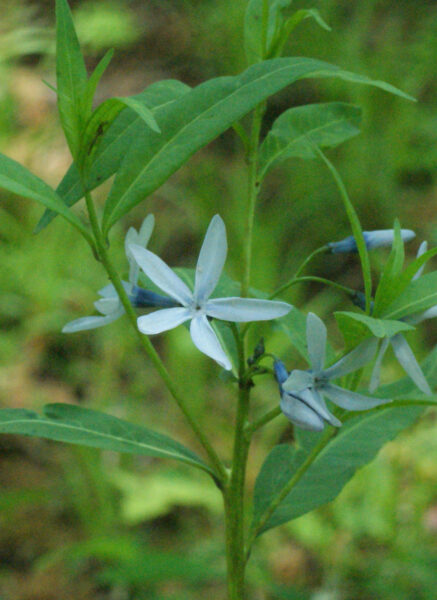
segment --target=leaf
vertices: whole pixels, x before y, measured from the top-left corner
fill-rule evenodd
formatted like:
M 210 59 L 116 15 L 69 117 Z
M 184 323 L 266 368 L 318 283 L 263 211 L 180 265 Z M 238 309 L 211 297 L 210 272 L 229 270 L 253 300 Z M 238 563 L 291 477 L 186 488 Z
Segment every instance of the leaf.
M 317 157 L 311 148 L 311 143 L 318 146 L 331 148 L 356 135 L 360 132 L 358 126 L 361 120 L 361 108 L 352 105 L 338 102 L 306 105 L 286 110 L 275 122 L 260 148 L 259 169 L 259 176 L 261 180 L 272 166 L 290 158 L 312 159 Z
M 384 312 L 382 316 L 386 319 L 400 319 L 406 316 L 420 313 L 429 308 L 437 304 L 437 270 L 431 273 L 423 275 L 417 279 L 412 281 L 408 286 L 390 305 Z
M 264 0 L 249 0 L 246 10 L 244 25 L 244 41 L 246 56 L 249 63 L 254 63 L 269 57 L 272 46 L 280 32 L 284 23 L 283 10 L 291 5 L 292 0 L 267 0 L 267 13 L 264 14 L 265 7 Z
M 367 336 L 369 331 L 377 338 L 391 337 L 402 331 L 412 330 L 414 327 L 404 322 L 395 320 L 383 319 L 374 318 L 363 314 L 345 311 L 339 311 L 335 313 L 336 320 L 342 322 L 342 332 L 345 328 L 345 322 L 351 320 L 360 322 L 365 326 Z
M 393 439 L 401 431 L 416 420 L 423 410 L 423 406 L 388 408 L 371 412 L 350 419 L 316 456 L 311 464 L 301 476 L 292 490 L 280 503 L 265 524 L 263 518 L 269 505 L 284 489 L 288 483 L 309 457 L 311 452 L 316 452 L 318 440 L 311 450 L 295 449 L 291 446 L 283 445 L 275 447 L 266 460 L 256 481 L 254 496 L 254 512 L 253 529 L 258 535 L 272 528 L 302 515 L 333 500 L 352 477 L 357 469 L 370 462 L 385 443 Z
M 58 107 L 62 126 L 72 155 L 76 156 L 80 146 L 80 137 L 82 118 L 82 100 L 87 82 L 87 72 L 74 26 L 70 9 L 66 0 L 56 0 L 56 62 Z
M 154 191 L 198 150 L 207 144 L 267 98 L 297 80 L 310 77 L 337 77 L 344 80 L 376 86 L 404 97 L 408 97 L 388 84 L 343 71 L 337 67 L 321 61 L 301 57 L 293 58 L 278 58 L 253 65 L 239 76 L 213 79 L 201 84 L 171 104 L 157 109 L 154 115 L 162 131 L 161 137 L 149 130 L 142 130 L 128 151 L 115 180 L 104 209 L 103 222 L 104 235 L 125 214 Z
M 309 18 L 313 19 L 321 28 L 331 32 L 331 28 L 323 19 L 317 9 L 300 9 L 293 14 L 290 18 L 286 20 L 271 50 L 272 56 L 281 56 L 284 46 L 293 30 L 304 20 Z
M 0 432 L 26 435 L 98 448 L 118 452 L 167 458 L 178 460 L 207 472 L 211 472 L 208 466 L 193 452 L 169 437 L 155 432 L 149 429 L 94 410 L 66 404 L 49 404 L 44 407 L 44 412 L 42 416 L 32 411 L 21 409 L 0 409 Z
M 110 48 L 105 54 L 98 64 L 88 80 L 83 96 L 82 102 L 84 114 L 84 120 L 87 121 L 92 113 L 92 108 L 95 92 L 98 84 L 105 71 L 113 57 L 114 50 Z
M 89 239 L 89 232 L 77 216 L 66 207 L 63 201 L 55 191 L 42 180 L 16 161 L 0 153 L 0 187 L 8 190 L 20 196 L 32 199 L 40 203 L 55 213 L 61 215 L 84 234 Z
M 134 111 L 128 109 L 120 114 L 115 120 L 102 138 L 97 148 L 87 180 L 89 192 L 100 185 L 116 172 L 126 153 L 138 131 L 142 129 L 147 129 L 147 125 L 143 121 Z M 158 107 L 171 102 L 192 88 L 176 80 L 163 80 L 150 85 L 144 91 L 133 98 L 139 101 L 143 101 L 153 112 Z M 58 194 L 63 198 L 66 205 L 70 207 L 84 196 L 76 166 L 73 164 L 62 180 L 57 190 Z M 57 214 L 46 211 L 36 227 L 36 232 L 40 231 L 48 225 Z
M 151 111 L 143 102 L 133 98 L 112 98 L 105 101 L 96 108 L 85 127 L 82 137 L 83 139 L 77 161 L 81 165 L 92 164 L 93 158 L 106 131 L 117 117 L 124 109 L 129 108 L 136 112 L 153 131 L 160 133 L 159 127 L 158 127 Z
M 395 287 L 396 282 L 399 278 L 403 266 L 405 255 L 403 242 L 400 231 L 400 226 L 397 219 L 394 225 L 394 239 L 392 248 L 388 259 L 381 275 L 380 280 L 375 295 L 375 302 L 373 311 L 375 315 L 380 315 L 383 309 L 391 304 L 392 301 L 396 298 Z
M 252 529 L 256 531 L 262 517 L 275 496 L 280 493 L 311 453 L 317 450 L 317 445 L 325 446 L 294 488 L 258 533 L 300 516 L 334 499 L 358 468 L 371 461 L 383 445 L 392 439 L 404 428 L 414 423 L 424 409 L 420 402 L 434 403 L 432 398 L 419 393 L 413 382 L 408 376 L 394 383 L 378 388 L 378 396 L 382 398 L 403 399 L 411 401 L 411 406 L 387 406 L 361 414 L 347 413 L 347 420 L 333 439 L 323 439 L 319 433 L 296 428 L 295 433 L 298 444 L 296 448 L 289 445 L 276 446 L 268 456 L 257 479 L 254 492 L 254 513 Z M 437 386 L 437 346 L 423 362 L 421 366 L 431 386 Z M 418 406 L 413 406 L 416 399 Z M 330 436 L 329 430 L 325 435 Z

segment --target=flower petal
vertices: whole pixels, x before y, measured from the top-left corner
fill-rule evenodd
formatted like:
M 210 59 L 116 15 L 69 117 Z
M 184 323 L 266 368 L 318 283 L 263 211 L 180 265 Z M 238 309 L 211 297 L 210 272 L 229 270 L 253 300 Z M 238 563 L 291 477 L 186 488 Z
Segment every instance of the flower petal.
M 288 392 L 293 393 L 298 393 L 306 388 L 311 387 L 314 383 L 314 377 L 312 373 L 306 371 L 298 370 L 293 370 L 290 374 L 288 378 L 283 384 L 283 389 Z
M 183 305 L 186 306 L 192 302 L 192 293 L 183 281 L 155 254 L 137 245 L 133 244 L 128 247 L 138 264 L 147 276 L 161 289 L 177 300 Z
M 215 318 L 227 321 L 238 322 L 243 322 L 267 320 L 278 318 L 287 314 L 293 307 L 285 302 L 233 297 L 229 298 L 223 298 L 208 300 L 205 306 L 205 310 L 208 315 Z
M 228 357 L 221 346 L 219 341 L 214 331 L 208 321 L 206 316 L 202 315 L 194 318 L 191 322 L 190 333 L 193 341 L 197 348 L 202 352 L 213 359 L 225 369 L 230 370 L 232 369 L 232 365 Z
M 397 334 L 390 339 L 390 341 L 397 359 L 406 372 L 420 390 L 427 394 L 431 395 L 431 389 L 411 349 L 406 340 L 402 334 Z
M 284 392 L 281 396 L 280 407 L 283 413 L 287 418 L 289 420 L 301 428 L 306 430 L 310 430 L 319 432 L 323 430 L 325 425 L 323 419 L 313 410 L 304 403 L 298 398 Z
M 116 312 L 106 316 L 90 316 L 77 319 L 68 323 L 63 327 L 62 332 L 65 333 L 72 333 L 80 331 L 89 330 L 101 327 L 114 321 L 118 319 L 123 313 L 124 309 L 120 311 Z
M 329 379 L 334 379 L 345 375 L 361 368 L 371 361 L 375 353 L 378 342 L 376 338 L 369 338 L 361 343 L 353 350 L 329 368 L 323 371 L 324 376 Z
M 380 374 L 382 362 L 387 349 L 389 345 L 389 338 L 384 338 L 382 342 L 373 368 L 370 382 L 369 386 L 369 390 L 372 394 L 379 386 L 380 380 Z
M 325 357 L 326 347 L 327 331 L 325 325 L 319 317 L 313 313 L 308 313 L 307 320 L 306 330 L 308 351 L 311 365 L 311 367 L 316 373 L 323 369 Z
M 426 241 L 423 241 L 419 247 L 416 257 L 417 259 L 427 251 L 428 245 Z M 421 276 L 425 267 L 425 264 L 423 264 L 416 273 L 411 280 L 415 280 Z
M 325 395 L 335 404 L 344 409 L 354 411 L 359 411 L 368 410 L 377 406 L 391 402 L 391 399 L 385 399 L 375 398 L 350 391 L 332 384 L 328 384 L 320 391 Z
M 130 266 L 129 279 L 129 283 L 137 286 L 139 274 L 139 268 L 129 248 L 130 244 L 137 244 L 144 248 L 147 246 L 153 230 L 155 222 L 154 216 L 150 213 L 144 220 L 138 233 L 132 226 L 128 231 L 125 238 L 125 252 Z
M 149 335 L 157 334 L 174 328 L 178 326 L 191 318 L 191 313 L 187 308 L 183 307 L 179 308 L 170 308 L 161 310 L 139 317 L 137 321 L 137 325 L 140 332 Z
M 120 307 L 124 309 L 121 304 L 118 296 L 114 297 L 110 297 L 102 298 L 98 300 L 94 303 L 95 308 L 103 315 L 107 316 L 117 311 Z
M 219 215 L 215 215 L 211 221 L 204 239 L 197 262 L 195 277 L 195 286 L 194 297 L 199 304 L 203 304 L 213 291 L 218 283 L 227 255 L 227 242 L 225 224 Z
M 329 423 L 333 426 L 337 427 L 341 427 L 342 423 L 332 414 L 331 414 L 326 405 L 323 395 L 319 393 L 316 389 L 308 389 L 299 393 L 299 395 L 305 403 L 313 409 L 321 418 Z

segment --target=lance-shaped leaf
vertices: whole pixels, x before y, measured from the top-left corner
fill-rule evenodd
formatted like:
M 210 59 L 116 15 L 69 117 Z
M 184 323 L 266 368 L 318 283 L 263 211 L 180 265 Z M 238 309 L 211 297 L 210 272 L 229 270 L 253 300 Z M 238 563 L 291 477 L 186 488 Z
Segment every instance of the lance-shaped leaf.
M 246 56 L 249 63 L 257 62 L 269 57 L 272 47 L 279 36 L 285 21 L 283 11 L 292 4 L 292 0 L 268 0 L 266 4 L 264 0 L 249 0 L 246 10 L 244 25 L 244 39 Z
M 361 119 L 361 109 L 350 104 L 334 102 L 330 103 L 305 105 L 287 110 L 276 120 L 260 148 L 259 175 L 261 180 L 272 166 L 290 158 L 313 159 L 317 157 L 312 148 L 312 144 L 317 146 L 330 148 L 336 146 L 359 133 L 359 126 Z
M 155 120 L 151 111 L 141 99 L 141 101 L 133 97 L 128 98 L 112 98 L 105 101 L 96 108 L 86 125 L 83 132 L 83 138 L 80 151 L 78 155 L 77 162 L 85 167 L 92 164 L 94 156 L 106 131 L 122 111 L 127 108 L 131 109 L 155 132 L 160 133 L 160 130 Z
M 82 101 L 85 121 L 88 120 L 92 113 L 93 100 L 99 82 L 109 64 L 112 59 L 114 53 L 113 49 L 109 49 L 105 54 L 96 67 L 87 82 Z
M 25 435 L 98 448 L 104 450 L 126 453 L 167 458 L 178 460 L 207 472 L 211 472 L 208 466 L 193 452 L 171 438 L 146 428 L 97 411 L 67 404 L 49 404 L 44 407 L 44 412 L 42 416 L 32 411 L 23 409 L 0 409 L 0 432 Z
M 163 134 L 159 136 L 152 131 L 141 131 L 129 150 L 118 172 L 104 209 L 103 226 L 104 234 L 125 214 L 156 189 L 197 151 L 215 138 L 268 97 L 299 79 L 314 77 L 335 77 L 352 82 L 372 85 L 404 97 L 411 98 L 388 84 L 348 72 L 322 61 L 302 57 L 292 58 L 278 58 L 253 65 L 239 76 L 214 79 L 200 85 L 168 106 L 156 110 L 154 115 Z
M 117 117 L 103 136 L 97 147 L 87 179 L 88 190 L 91 191 L 100 185 L 116 172 L 138 132 L 148 127 L 140 116 L 132 110 L 127 109 Z M 142 93 L 130 98 L 145 103 L 153 114 L 157 107 L 173 102 L 177 98 L 189 91 L 190 87 L 176 80 L 163 80 L 150 85 Z M 72 206 L 83 197 L 84 193 L 76 167 L 73 163 L 56 190 L 67 206 Z M 37 233 L 48 225 L 57 214 L 47 210 L 40 220 L 36 228 Z
M 35 200 L 55 213 L 61 215 L 84 234 L 89 239 L 89 233 L 81 221 L 64 203 L 61 197 L 47 184 L 19 163 L 0 153 L 0 187 L 18 195 Z
M 424 408 L 420 406 L 383 409 L 363 416 L 355 417 L 342 427 L 336 437 L 332 438 L 304 472 L 294 487 L 279 504 L 274 512 L 265 520 L 270 505 L 283 491 L 291 480 L 304 466 L 309 459 L 310 454 L 303 449 L 297 450 L 287 444 L 275 447 L 266 460 L 257 479 L 254 494 L 254 518 L 252 528 L 258 535 L 272 528 L 302 515 L 333 500 L 351 478 L 357 469 L 370 462 L 385 443 L 391 440 L 401 431 L 416 420 Z
M 289 445 L 279 445 L 274 448 L 267 458 L 256 481 L 254 493 L 254 512 L 252 528 L 253 535 L 258 535 L 271 528 L 296 518 L 333 500 L 358 469 L 371 461 L 386 442 L 391 440 L 406 427 L 414 423 L 423 411 L 425 405 L 435 405 L 435 399 L 419 393 L 410 378 L 406 377 L 396 383 L 379 388 L 378 393 L 380 397 L 394 399 L 405 399 L 405 406 L 391 406 L 356 416 L 351 414 L 335 437 L 328 431 L 324 437 L 317 433 L 296 428 L 297 447 Z M 423 370 L 432 386 L 437 385 L 437 347 L 422 364 Z M 296 482 L 293 488 L 279 503 L 274 511 L 267 515 L 270 508 L 294 477 Z
M 82 118 L 82 101 L 87 82 L 87 72 L 74 26 L 70 9 L 66 0 L 56 0 L 56 63 L 58 106 L 61 123 L 72 155 L 76 157 L 80 144 L 80 137 Z

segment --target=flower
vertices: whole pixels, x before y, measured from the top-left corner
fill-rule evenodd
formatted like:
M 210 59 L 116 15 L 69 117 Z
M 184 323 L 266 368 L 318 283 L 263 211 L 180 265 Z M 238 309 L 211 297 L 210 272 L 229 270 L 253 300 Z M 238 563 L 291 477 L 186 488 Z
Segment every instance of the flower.
M 130 244 L 136 243 L 142 246 L 146 246 L 152 233 L 154 225 L 154 219 L 153 215 L 148 215 L 143 222 L 139 232 L 132 227 L 128 230 L 125 240 L 125 248 L 127 257 L 130 265 L 129 282 L 122 282 L 132 304 L 137 307 L 164 306 L 175 306 L 174 301 L 169 298 L 166 298 L 137 286 L 139 274 L 139 268 L 129 250 Z M 117 292 L 112 284 L 109 284 L 102 289 L 98 293 L 101 298 L 94 303 L 95 308 L 101 313 L 101 316 L 90 316 L 77 319 L 68 323 L 63 327 L 62 332 L 67 333 L 71 333 L 101 327 L 116 320 L 123 315 L 125 311 L 119 299 Z
M 215 214 L 208 228 L 196 265 L 194 292 L 155 254 L 135 244 L 130 246 L 130 251 L 143 271 L 157 286 L 179 303 L 180 307 L 161 310 L 138 318 L 138 329 L 145 334 L 157 334 L 171 329 L 191 319 L 190 332 L 193 342 L 199 350 L 216 361 L 225 369 L 230 370 L 232 366 L 207 318 L 209 317 L 227 321 L 240 322 L 274 319 L 286 315 L 293 306 L 283 302 L 233 297 L 209 299 L 220 278 L 227 254 L 227 245 L 225 225 L 220 216 Z
M 364 241 L 368 250 L 385 246 L 390 246 L 393 244 L 395 232 L 393 228 L 386 230 L 378 230 L 363 232 Z M 356 241 L 353 235 L 337 242 L 331 242 L 327 244 L 332 253 L 355 253 L 358 251 Z M 405 229 L 400 229 L 401 237 L 404 242 L 407 242 L 411 240 L 415 237 L 415 233 L 411 230 Z
M 285 379 L 286 370 L 276 366 L 275 370 L 281 391 L 281 409 L 287 418 L 301 427 L 318 431 L 323 430 L 325 421 L 338 428 L 341 424 L 337 418 L 329 412 L 325 402 L 324 396 L 343 409 L 356 411 L 367 410 L 379 405 L 389 402 L 389 400 L 367 396 L 339 387 L 330 381 L 361 368 L 371 360 L 376 348 L 376 340 L 372 338 L 363 342 L 329 368 L 324 369 L 327 332 L 325 325 L 315 314 L 309 313 L 307 319 L 307 343 L 311 369 L 307 371 L 295 370 Z
M 399 333 L 390 338 L 386 338 L 382 341 L 372 373 L 369 389 L 372 393 L 379 385 L 382 361 L 389 345 L 391 345 L 398 362 L 420 390 L 429 396 L 432 392 L 428 383 L 407 341 L 402 333 Z M 422 313 L 405 317 L 400 320 L 412 325 L 416 325 L 426 320 L 437 317 L 437 304 Z M 417 258 L 426 252 L 427 248 L 427 242 L 423 241 L 417 253 Z M 414 280 L 421 276 L 425 265 L 422 266 L 413 277 Z

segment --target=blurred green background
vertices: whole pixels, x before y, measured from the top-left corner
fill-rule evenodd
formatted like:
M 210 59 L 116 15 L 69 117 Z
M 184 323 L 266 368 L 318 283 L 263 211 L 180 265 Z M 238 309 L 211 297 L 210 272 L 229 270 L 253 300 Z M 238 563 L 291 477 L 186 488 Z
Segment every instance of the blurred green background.
M 23 437 L 1 436 L 0 441 L 0 600 L 188 600 L 225 598 L 223 538 L 220 498 L 207 478 L 166 461 L 113 455 Z M 333 30 L 330 34 L 307 20 L 289 41 L 288 54 L 316 57 L 393 84 L 417 98 L 413 104 L 377 90 L 324 80 L 305 80 L 275 96 L 269 103 L 266 126 L 289 106 L 337 99 L 357 103 L 364 109 L 363 133 L 329 154 L 343 176 L 365 229 L 390 228 L 395 217 L 418 234 L 407 250 L 413 257 L 422 238 L 437 244 L 436 210 L 437 202 L 437 114 L 436 105 L 437 3 L 424 0 L 330 0 L 294 3 L 296 7 L 317 7 Z M 97 290 L 107 282 L 103 271 L 90 255 L 84 242 L 59 219 L 37 237 L 31 233 L 42 211 L 36 205 L 0 191 L 0 406 L 39 408 L 47 402 L 76 402 L 154 427 L 196 447 L 154 371 L 147 366 L 123 320 L 103 329 L 69 336 L 60 333 L 65 322 L 91 313 Z M 334 503 L 269 533 L 259 541 L 248 569 L 249 600 L 311 599 L 316 600 L 435 600 L 437 585 L 437 427 L 435 411 L 428 411 L 419 423 L 382 451 L 375 462 L 358 474 Z M 78 0 L 71 3 L 89 69 L 93 67 L 109 46 L 117 50 L 98 92 L 100 98 L 134 94 L 160 78 L 176 78 L 194 86 L 207 78 L 237 73 L 246 67 L 242 41 L 242 24 L 246 2 L 237 0 Z M 54 94 L 41 80 L 54 83 L 54 1 L 3 0 L 0 6 L 0 141 L 3 151 L 55 186 L 71 160 L 58 123 Z M 123 250 L 124 233 L 130 225 L 138 226 L 146 214 L 153 211 L 158 222 L 149 247 L 173 265 L 193 266 L 207 223 L 217 211 L 226 221 L 230 243 L 227 273 L 239 278 L 245 177 L 244 156 L 236 138 L 230 131 L 196 155 L 172 179 L 113 230 L 112 252 L 124 274 L 128 270 Z M 337 191 L 324 167 L 317 163 L 292 161 L 270 173 L 261 194 L 255 233 L 253 285 L 269 291 L 291 273 L 312 249 L 350 233 Z M 154 339 L 176 381 L 191 395 L 192 408 L 225 458 L 230 458 L 233 388 L 217 379 L 217 366 L 194 349 L 185 330 L 181 328 Z M 351 308 L 340 295 L 315 285 L 292 289 L 285 298 L 332 321 L 332 310 Z M 280 417 L 255 439 L 247 478 L 251 485 L 269 448 L 290 438 L 289 422 Z M 355 257 L 324 257 L 314 263 L 313 272 L 359 289 L 361 280 Z M 279 398 L 272 381 L 255 388 L 254 413 L 273 407 Z M 413 335 L 420 359 L 437 341 L 433 322 Z M 292 364 L 293 354 L 279 332 L 268 347 Z M 403 375 L 394 362 L 386 371 L 387 380 Z M 387 253 L 373 255 L 374 265 L 382 264 Z M 107 187 L 95 195 L 103 201 Z

